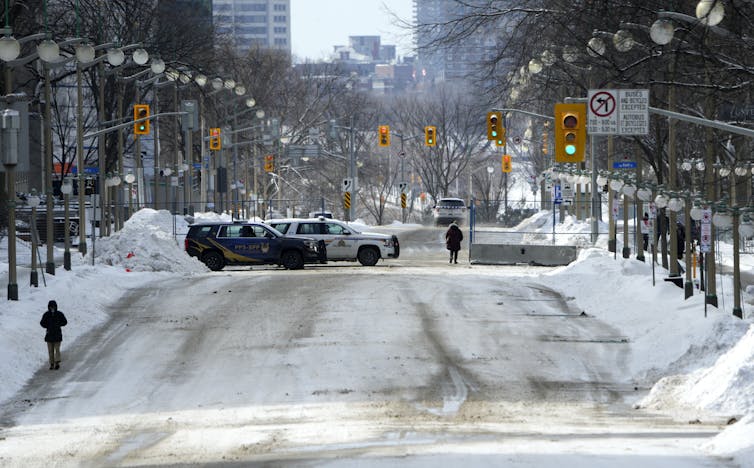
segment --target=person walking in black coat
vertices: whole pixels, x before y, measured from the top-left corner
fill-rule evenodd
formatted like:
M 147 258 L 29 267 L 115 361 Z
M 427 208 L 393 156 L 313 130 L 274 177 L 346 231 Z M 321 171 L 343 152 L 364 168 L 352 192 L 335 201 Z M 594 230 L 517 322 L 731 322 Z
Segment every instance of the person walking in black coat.
M 445 237 L 446 243 L 446 247 L 450 252 L 450 259 L 449 263 L 458 263 L 457 260 L 458 253 L 461 248 L 461 241 L 463 240 L 463 236 L 462 232 L 456 223 L 452 222 L 446 232 Z
M 39 325 L 46 329 L 45 342 L 47 343 L 50 369 L 59 369 L 60 365 L 61 357 L 60 349 L 62 340 L 62 332 L 61 328 L 67 324 L 67 320 L 64 314 L 58 310 L 56 301 L 50 300 L 48 303 L 48 310 L 44 313 Z

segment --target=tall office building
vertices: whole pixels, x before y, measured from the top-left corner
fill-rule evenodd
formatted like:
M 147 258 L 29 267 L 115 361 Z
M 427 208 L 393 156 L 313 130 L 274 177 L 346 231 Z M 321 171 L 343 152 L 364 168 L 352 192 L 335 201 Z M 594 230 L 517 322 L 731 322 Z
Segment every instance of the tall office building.
M 495 57 L 498 49 L 497 39 L 500 35 L 500 30 L 494 31 L 479 30 L 451 45 L 438 42 L 447 36 L 448 31 L 444 24 L 455 19 L 474 13 L 479 13 L 478 9 L 474 8 L 474 0 L 459 3 L 451 0 L 414 0 L 415 25 L 419 26 L 416 36 L 417 54 L 417 73 L 422 79 L 434 82 L 468 82 L 473 79 L 476 69 L 485 61 Z
M 221 35 L 227 35 L 233 42 L 239 50 L 247 50 L 253 47 L 263 47 L 284 50 L 290 53 L 291 49 L 290 18 L 290 0 L 213 0 L 213 19 L 216 32 Z

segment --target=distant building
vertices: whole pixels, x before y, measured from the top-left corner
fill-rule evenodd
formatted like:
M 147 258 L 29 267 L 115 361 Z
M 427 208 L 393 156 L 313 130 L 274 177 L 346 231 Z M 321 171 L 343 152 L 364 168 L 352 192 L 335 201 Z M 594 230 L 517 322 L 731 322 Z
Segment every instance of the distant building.
M 220 35 L 226 35 L 232 40 L 238 50 L 248 50 L 254 47 L 264 47 L 284 50 L 290 53 L 291 49 L 290 18 L 290 0 L 212 0 L 213 20 L 216 32 Z
M 476 70 L 483 62 L 494 58 L 499 49 L 500 30 L 491 31 L 480 29 L 451 45 L 436 43 L 446 36 L 449 32 L 441 25 L 479 10 L 473 6 L 473 2 L 466 4 L 442 0 L 414 0 L 415 25 L 419 26 L 416 34 L 417 56 L 416 66 L 421 79 L 433 82 L 467 82 L 473 78 Z M 438 25 L 435 27 L 425 27 L 421 25 Z

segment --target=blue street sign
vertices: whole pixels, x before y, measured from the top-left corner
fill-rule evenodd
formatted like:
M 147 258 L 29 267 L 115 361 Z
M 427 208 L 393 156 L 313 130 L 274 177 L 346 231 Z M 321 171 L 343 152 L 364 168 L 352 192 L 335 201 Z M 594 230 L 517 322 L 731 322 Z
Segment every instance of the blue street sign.
M 634 161 L 620 161 L 618 162 L 614 162 L 613 164 L 613 168 L 616 169 L 633 169 L 637 167 L 637 163 Z
M 193 168 L 196 169 L 201 169 L 202 165 L 201 163 L 193 163 Z
M 84 174 L 99 174 L 99 168 L 97 167 L 85 167 L 84 170 Z M 70 170 L 70 174 L 72 175 L 76 175 L 78 174 L 78 170 L 77 166 L 73 166 Z
M 554 194 L 554 204 L 561 204 L 563 200 L 562 195 L 561 185 L 557 184 L 553 186 Z

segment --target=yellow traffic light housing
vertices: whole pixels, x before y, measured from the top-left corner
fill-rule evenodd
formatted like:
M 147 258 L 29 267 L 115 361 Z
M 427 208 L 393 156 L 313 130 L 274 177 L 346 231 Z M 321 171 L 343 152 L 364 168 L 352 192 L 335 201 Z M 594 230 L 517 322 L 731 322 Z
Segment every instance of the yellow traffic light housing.
M 502 156 L 502 172 L 506 173 L 510 173 L 512 170 L 512 160 L 511 156 L 506 154 Z
M 388 125 L 379 125 L 378 130 L 379 146 L 384 147 L 390 146 L 390 130 Z
M 568 163 L 584 162 L 585 158 L 586 134 L 586 104 L 571 104 L 557 103 L 555 106 L 555 162 Z
M 133 131 L 135 135 L 148 135 L 150 132 L 150 122 L 148 119 L 150 116 L 150 112 L 149 105 L 145 104 L 135 104 L 133 109 L 134 115 L 134 124 Z M 145 119 L 147 120 L 137 121 L 141 119 Z
M 502 113 L 494 111 L 492 112 L 488 112 L 487 117 L 487 137 L 489 141 L 495 141 L 497 146 L 505 146 L 505 129 L 503 125 Z
M 436 146 L 436 127 L 434 126 L 426 126 L 425 129 L 425 142 L 426 146 Z
M 265 155 L 264 168 L 265 172 L 273 172 L 275 168 L 274 167 L 274 155 L 268 154 L 269 155 Z
M 221 128 L 210 128 L 210 135 L 209 146 L 210 150 L 222 150 Z

